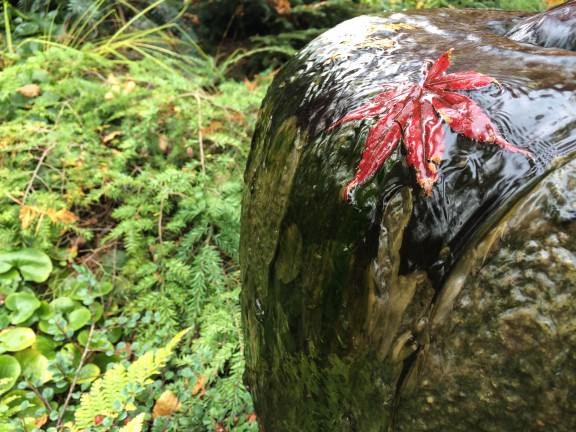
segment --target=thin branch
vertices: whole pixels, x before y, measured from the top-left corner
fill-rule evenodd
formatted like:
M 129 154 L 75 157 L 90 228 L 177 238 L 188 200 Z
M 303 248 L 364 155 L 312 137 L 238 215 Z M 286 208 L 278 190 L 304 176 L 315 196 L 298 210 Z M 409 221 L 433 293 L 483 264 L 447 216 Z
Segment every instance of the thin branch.
M 96 324 L 92 322 L 89 332 L 86 344 L 83 351 L 79 364 L 76 370 L 70 387 L 64 403 L 62 406 L 58 417 L 56 426 L 57 430 L 62 427 L 62 423 L 67 407 L 69 404 L 76 385 L 82 368 L 89 352 L 90 345 L 94 330 Z
M 42 154 L 40 158 L 32 175 L 32 177 L 28 183 L 23 196 L 22 200 L 22 204 L 25 204 L 27 198 L 33 186 L 34 182 L 38 176 L 39 171 L 45 159 L 50 151 L 54 148 L 56 144 L 54 143 L 46 148 Z
M 205 173 L 205 160 L 203 140 L 201 125 L 202 121 L 201 116 L 201 103 L 199 95 L 196 92 L 195 96 L 197 103 L 198 107 L 197 114 L 197 119 L 198 137 L 200 153 L 200 161 L 203 173 Z
M 47 410 L 48 414 L 52 411 L 52 408 L 48 401 L 47 401 L 38 389 L 33 383 L 29 382 L 28 383 L 30 388 L 41 401 L 43 403 Z
M 9 198 L 10 200 L 14 202 L 20 206 L 23 206 L 24 204 L 23 202 L 19 200 L 15 197 L 9 193 L 7 192 L 5 192 L 5 196 Z
M 9 53 L 13 54 L 14 50 L 12 38 L 12 32 L 10 16 L 9 9 L 10 4 L 7 0 L 3 0 L 4 23 L 5 28 L 6 40 L 7 48 Z
M 164 198 L 161 199 L 159 214 L 158 223 L 158 239 L 160 243 L 163 243 L 163 230 L 162 226 L 163 222 L 163 214 L 164 202 Z

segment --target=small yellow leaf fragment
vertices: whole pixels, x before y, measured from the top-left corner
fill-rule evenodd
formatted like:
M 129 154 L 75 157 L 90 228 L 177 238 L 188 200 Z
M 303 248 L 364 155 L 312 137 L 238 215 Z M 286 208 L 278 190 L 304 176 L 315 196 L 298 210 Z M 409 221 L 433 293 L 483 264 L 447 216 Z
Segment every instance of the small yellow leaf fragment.
M 124 94 L 128 94 L 132 92 L 136 89 L 136 85 L 135 81 L 131 80 L 128 80 L 124 85 Z
M 165 390 L 161 395 L 156 402 L 153 409 L 153 418 L 165 416 L 169 416 L 178 411 L 181 405 L 178 399 L 174 393 L 169 390 Z
M 32 98 L 37 97 L 41 94 L 41 89 L 39 85 L 35 84 L 28 84 L 26 85 L 21 87 L 16 90 L 19 93 L 24 96 L 28 98 Z
M 20 213 L 19 216 L 22 228 L 25 229 L 33 223 L 35 219 L 43 217 L 48 217 L 53 224 L 70 224 L 74 223 L 79 219 L 73 213 L 65 209 L 56 210 L 54 209 L 23 205 L 20 209 Z
M 416 28 L 416 26 L 409 24 L 399 22 L 401 23 L 374 23 L 367 26 L 366 31 L 367 35 L 372 35 L 380 31 L 390 31 L 397 32 L 400 30 L 412 30 Z
M 121 428 L 118 432 L 140 432 L 143 430 L 145 414 L 141 413 L 129 421 L 126 425 Z
M 133 411 L 137 408 L 135 404 L 131 402 L 130 402 L 126 404 L 124 408 L 127 411 Z
M 21 206 L 19 216 L 20 220 L 22 229 L 25 229 L 29 227 L 32 223 L 36 216 L 36 212 L 34 212 L 33 208 L 29 206 Z
M 391 30 L 395 31 L 402 30 L 411 30 L 417 28 L 413 24 L 403 23 L 399 22 L 401 23 L 395 23 L 385 24 L 380 28 L 387 30 Z
M 121 131 L 114 131 L 107 134 L 102 138 L 102 142 L 105 144 L 111 141 L 112 141 L 117 137 L 123 135 L 123 132 Z
M 110 85 L 118 85 L 120 84 L 120 80 L 114 75 L 113 74 L 109 74 L 105 82 Z
M 71 212 L 65 209 L 61 209 L 56 211 L 52 210 L 47 211 L 48 216 L 53 223 L 70 224 L 74 223 L 78 220 L 77 216 Z
M 380 39 L 372 37 L 360 43 L 356 44 L 356 48 L 365 49 L 369 48 L 378 49 L 386 49 L 391 48 L 396 46 L 397 42 L 392 39 L 386 38 Z

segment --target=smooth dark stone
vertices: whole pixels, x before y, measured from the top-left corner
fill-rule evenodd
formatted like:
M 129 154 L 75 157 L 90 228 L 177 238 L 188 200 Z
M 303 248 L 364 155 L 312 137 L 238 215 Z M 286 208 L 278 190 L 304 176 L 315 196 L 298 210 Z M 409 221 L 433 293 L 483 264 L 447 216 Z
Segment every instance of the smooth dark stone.
M 518 42 L 503 36 L 525 17 L 506 12 L 471 10 L 436 10 L 354 18 L 321 35 L 289 61 L 277 75 L 263 103 L 245 175 L 241 236 L 242 300 L 247 383 L 253 394 L 261 430 L 268 432 L 409 431 L 576 431 L 576 255 L 576 161 L 576 53 Z M 534 161 L 489 144 L 473 142 L 446 129 L 446 151 L 431 198 L 421 192 L 399 149 L 372 180 L 357 190 L 352 204 L 341 199 L 342 188 L 353 178 L 371 120 L 349 123 L 328 132 L 328 126 L 381 91 L 382 84 L 416 79 L 422 62 L 436 57 L 454 47 L 453 72 L 473 70 L 495 77 L 501 84 L 467 92 L 488 114 L 509 142 L 532 151 Z

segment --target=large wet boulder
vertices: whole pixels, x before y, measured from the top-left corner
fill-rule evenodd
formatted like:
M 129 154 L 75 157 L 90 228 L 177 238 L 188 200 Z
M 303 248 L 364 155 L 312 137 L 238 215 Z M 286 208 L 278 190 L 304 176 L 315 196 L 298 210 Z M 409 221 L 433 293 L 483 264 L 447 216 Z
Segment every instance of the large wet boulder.
M 436 10 L 354 18 L 321 35 L 286 64 L 275 79 L 262 106 L 245 176 L 241 243 L 243 324 L 245 334 L 246 380 L 253 395 L 262 432 L 481 431 L 576 431 L 576 130 L 576 53 L 564 48 L 546 48 L 505 36 L 527 22 L 524 15 L 491 11 Z M 445 151 L 431 196 L 423 193 L 400 147 L 371 180 L 357 189 L 351 202 L 342 198 L 342 189 L 354 177 L 373 118 L 330 129 L 331 124 L 381 91 L 384 84 L 417 79 L 422 61 L 436 58 L 451 47 L 455 50 L 451 71 L 477 71 L 494 77 L 501 83 L 466 93 L 485 111 L 508 141 L 531 152 L 534 159 L 455 134 L 445 123 Z

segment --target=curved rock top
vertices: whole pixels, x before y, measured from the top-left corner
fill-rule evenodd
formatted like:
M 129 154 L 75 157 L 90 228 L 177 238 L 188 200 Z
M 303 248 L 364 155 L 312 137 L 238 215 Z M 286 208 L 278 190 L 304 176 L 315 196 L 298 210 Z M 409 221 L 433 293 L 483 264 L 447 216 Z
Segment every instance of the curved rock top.
M 565 49 L 576 51 L 576 1 L 572 0 L 549 11 L 528 18 L 515 25 L 509 32 L 507 36 L 515 41 L 524 42 L 548 48 L 552 47 Z

